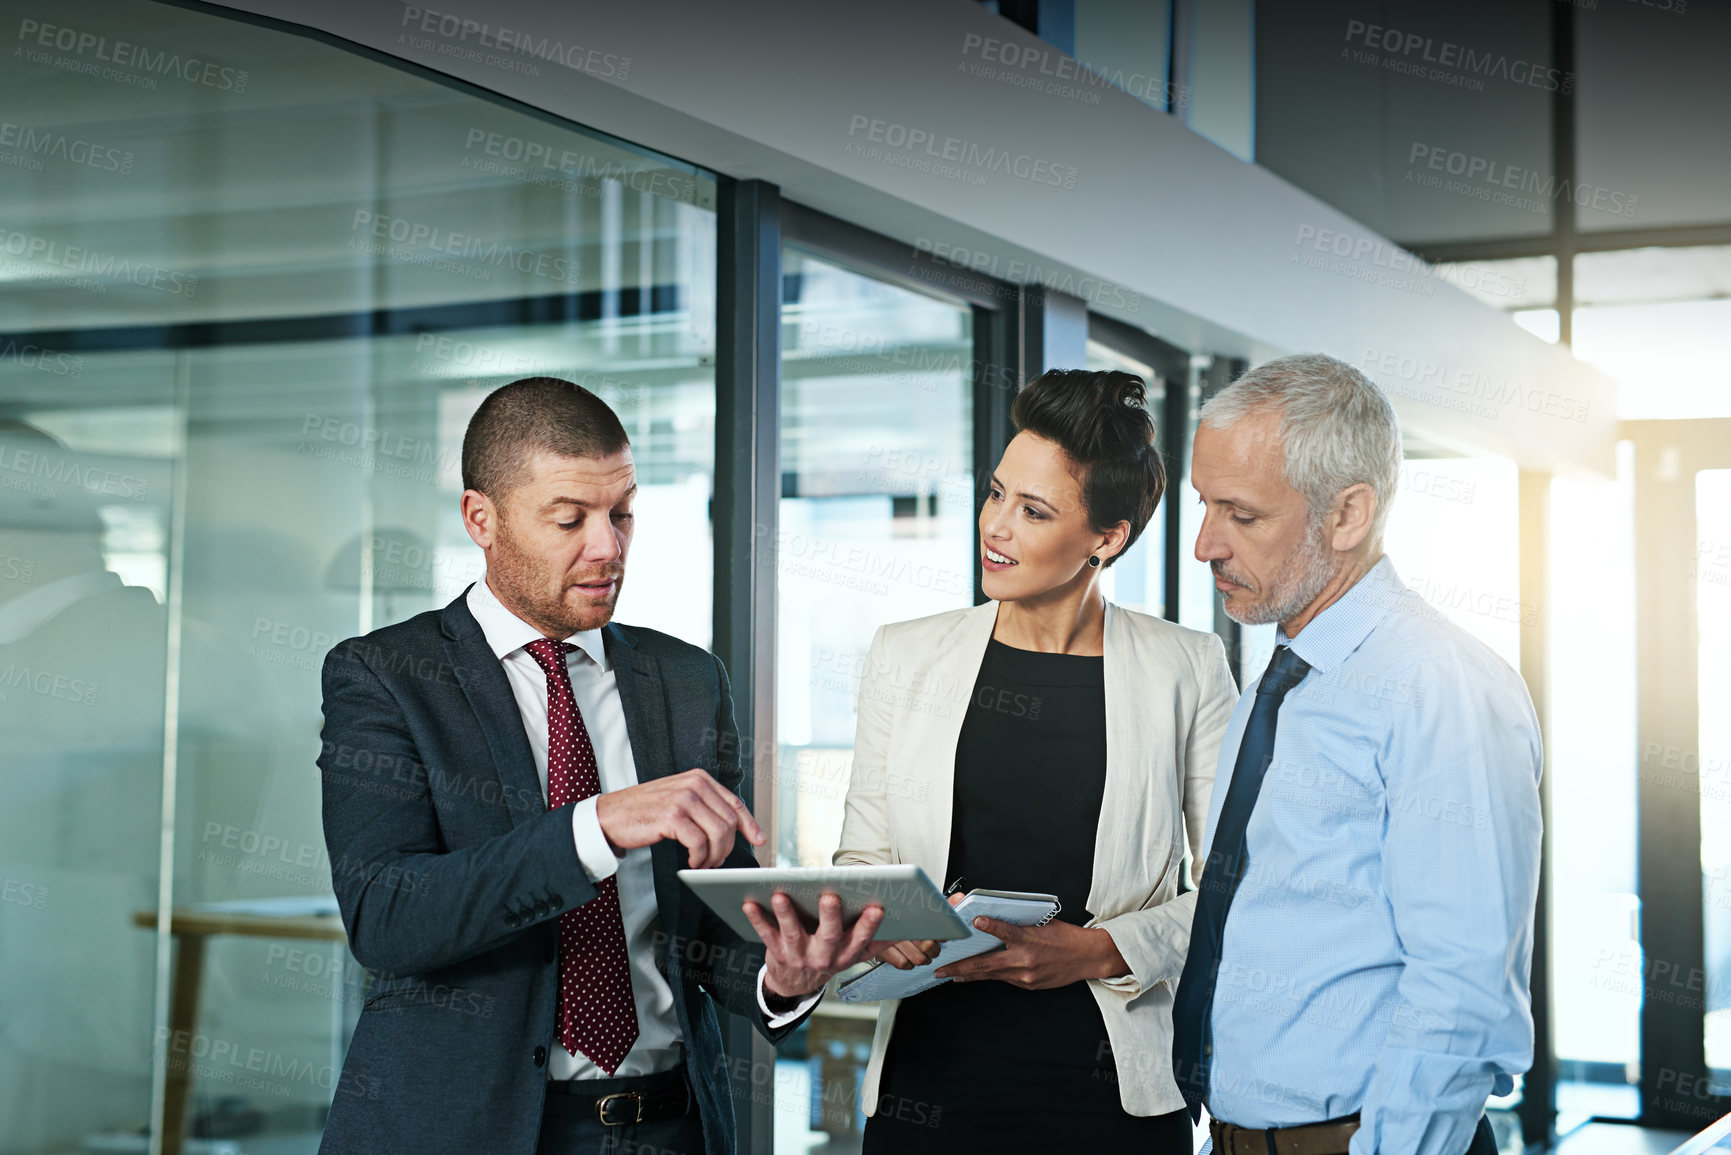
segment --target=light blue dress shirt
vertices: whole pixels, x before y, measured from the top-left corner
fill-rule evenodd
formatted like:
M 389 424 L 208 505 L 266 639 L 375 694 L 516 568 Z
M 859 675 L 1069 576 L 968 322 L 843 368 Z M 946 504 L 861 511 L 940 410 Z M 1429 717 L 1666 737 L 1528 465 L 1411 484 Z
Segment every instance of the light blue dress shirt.
M 1350 1155 L 1464 1155 L 1488 1095 L 1506 1093 L 1531 1063 L 1533 1039 L 1529 994 L 1533 920 L 1540 861 L 1540 735 L 1526 686 L 1501 658 L 1406 589 L 1386 556 L 1290 643 L 1312 669 L 1281 706 L 1273 755 L 1247 828 L 1248 867 L 1228 913 L 1213 1005 L 1208 1109 L 1219 1120 L 1250 1128 L 1302 1125 L 1362 1112 Z M 1211 847 L 1260 671 L 1250 672 L 1223 742 L 1204 845 Z

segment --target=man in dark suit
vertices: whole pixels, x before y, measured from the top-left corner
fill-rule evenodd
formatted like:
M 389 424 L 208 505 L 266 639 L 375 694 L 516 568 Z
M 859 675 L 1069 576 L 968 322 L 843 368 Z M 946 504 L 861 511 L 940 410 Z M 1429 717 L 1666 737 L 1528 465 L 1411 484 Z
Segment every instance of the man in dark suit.
M 833 973 L 868 955 L 881 911 L 871 909 L 847 932 L 831 897 L 811 935 L 777 895 L 766 945 L 743 942 L 678 883 L 679 867 L 752 866 L 750 847 L 765 837 L 736 792 L 742 776 L 727 672 L 713 655 L 659 632 L 612 623 L 631 535 L 635 473 L 625 429 L 596 396 L 565 381 L 534 377 L 496 390 L 479 407 L 464 438 L 462 520 L 487 560 L 486 577 L 445 608 L 337 645 L 324 666 L 323 810 L 334 885 L 354 956 L 375 975 L 336 1088 L 321 1152 L 591 1152 L 633 1150 L 718 1155 L 733 1151 L 733 1116 L 714 1002 L 749 1019 L 773 1042 L 798 1025 Z

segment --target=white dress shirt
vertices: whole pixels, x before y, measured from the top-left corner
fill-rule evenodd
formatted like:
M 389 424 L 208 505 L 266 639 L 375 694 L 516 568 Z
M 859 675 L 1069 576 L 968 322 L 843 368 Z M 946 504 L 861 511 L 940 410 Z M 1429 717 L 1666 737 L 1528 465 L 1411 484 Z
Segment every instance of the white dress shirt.
M 683 1061 L 683 1044 L 669 986 L 658 964 L 666 939 L 658 936 L 659 922 L 650 848 L 630 848 L 622 858 L 615 855 L 601 830 L 594 795 L 573 807 L 573 837 L 579 861 L 593 883 L 616 874 L 640 1034 L 612 1077 L 632 1077 L 674 1069 Z M 594 749 L 602 793 L 638 785 L 622 703 L 618 695 L 615 671 L 609 666 L 600 629 L 577 632 L 563 640 L 577 647 L 567 654 L 567 666 L 577 706 Z M 466 601 L 495 656 L 499 658 L 521 715 L 546 802 L 549 731 L 547 674 L 524 647 L 544 635 L 503 606 L 484 579 L 470 587 Z M 550 1080 L 610 1077 L 584 1055 L 572 1054 L 555 1041 L 547 1065 Z M 762 970 L 758 979 L 758 1000 L 772 1029 L 795 1020 L 822 994 L 814 995 L 786 1014 L 772 1015 L 765 1002 Z

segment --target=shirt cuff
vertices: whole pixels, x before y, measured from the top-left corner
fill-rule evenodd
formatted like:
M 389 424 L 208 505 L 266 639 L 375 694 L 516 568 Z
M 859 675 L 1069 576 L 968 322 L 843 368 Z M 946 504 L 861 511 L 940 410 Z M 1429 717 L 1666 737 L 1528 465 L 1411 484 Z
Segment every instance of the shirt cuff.
M 815 992 L 808 996 L 791 1011 L 780 1014 L 772 1013 L 768 1007 L 765 985 L 767 965 L 760 969 L 757 981 L 757 998 L 760 1009 L 766 1018 L 767 1026 L 773 1030 L 791 1024 L 805 1015 L 823 996 L 825 988 L 821 987 Z
M 572 823 L 575 848 L 581 865 L 592 883 L 599 883 L 617 872 L 621 859 L 615 854 L 602 831 L 597 812 L 598 795 L 594 795 L 577 803 L 573 810 Z

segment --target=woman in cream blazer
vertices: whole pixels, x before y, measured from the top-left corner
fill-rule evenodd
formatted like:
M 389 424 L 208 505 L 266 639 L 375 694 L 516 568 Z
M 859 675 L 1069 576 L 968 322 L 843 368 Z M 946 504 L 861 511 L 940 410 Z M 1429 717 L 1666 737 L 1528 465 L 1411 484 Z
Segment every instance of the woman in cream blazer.
M 961 891 L 978 888 L 1059 891 L 1052 878 L 1068 880 L 1072 897 L 1052 926 L 1024 929 L 988 924 L 1009 946 L 942 972 L 960 980 L 881 1007 L 865 1082 L 866 1152 L 1052 1150 L 1089 1142 L 1190 1155 L 1192 1134 L 1171 1070 L 1172 994 L 1185 960 L 1194 901 L 1184 856 L 1199 860 L 1218 748 L 1237 697 L 1219 638 L 1109 604 L 1098 591 L 1099 571 L 1133 542 L 1156 508 L 1165 483 L 1139 378 L 1116 372 L 1052 371 L 1020 392 L 1012 412 L 1019 431 L 998 466 L 980 518 L 986 604 L 878 629 L 861 683 L 855 751 L 837 864 L 914 864 Z M 935 956 L 936 943 L 902 943 L 883 956 L 904 969 Z

